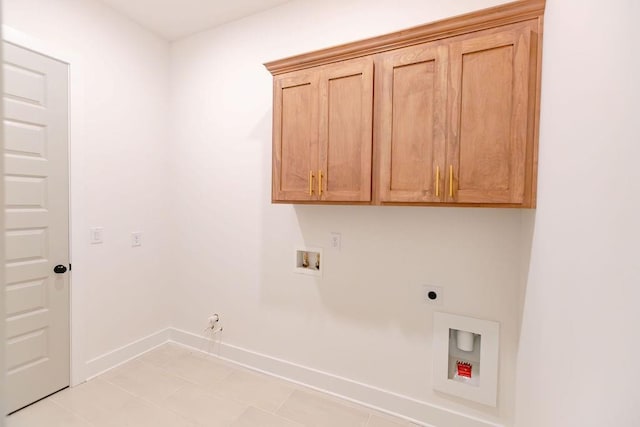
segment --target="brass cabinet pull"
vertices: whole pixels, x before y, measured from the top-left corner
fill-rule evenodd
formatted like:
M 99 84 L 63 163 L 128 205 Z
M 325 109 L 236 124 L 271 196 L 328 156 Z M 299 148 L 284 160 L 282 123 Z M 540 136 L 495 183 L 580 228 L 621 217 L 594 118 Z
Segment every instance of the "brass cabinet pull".
M 454 197 L 453 180 L 453 167 L 454 166 L 450 165 L 449 172 L 449 195 L 452 199 Z
M 440 179 L 440 171 L 439 166 L 437 166 L 436 171 L 436 179 L 435 192 L 435 196 L 438 197 L 440 196 L 440 187 L 439 183 Z
M 318 189 L 318 194 L 321 195 L 322 195 L 322 187 L 323 175 L 322 170 L 319 170 L 318 173 L 319 180 Z
M 312 196 L 313 194 L 313 182 L 314 176 L 313 171 L 309 171 L 309 196 Z

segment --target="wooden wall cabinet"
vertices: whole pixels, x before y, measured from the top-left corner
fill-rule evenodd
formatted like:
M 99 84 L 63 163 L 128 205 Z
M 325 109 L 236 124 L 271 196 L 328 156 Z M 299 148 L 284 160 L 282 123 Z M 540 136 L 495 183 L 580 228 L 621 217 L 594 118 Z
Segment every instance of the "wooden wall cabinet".
M 536 67 L 530 67 L 536 51 L 530 40 L 534 29 L 529 21 L 387 52 L 378 56 L 376 63 L 377 90 L 376 143 L 379 150 L 379 199 L 381 203 L 424 203 L 528 205 L 531 188 L 525 185 L 532 173 L 527 162 L 531 155 L 530 146 L 534 142 L 529 121 L 534 119 L 531 93 L 535 92 Z
M 274 76 L 273 202 L 405 204 L 467 206 L 535 207 L 542 25 L 545 0 L 524 0 L 395 33 L 265 64 Z
M 336 63 L 310 70 L 296 71 L 277 76 L 274 81 L 273 177 L 272 196 L 274 201 L 309 202 L 317 201 L 338 202 L 369 202 L 371 197 L 372 119 L 373 97 L 373 58 L 363 58 Z

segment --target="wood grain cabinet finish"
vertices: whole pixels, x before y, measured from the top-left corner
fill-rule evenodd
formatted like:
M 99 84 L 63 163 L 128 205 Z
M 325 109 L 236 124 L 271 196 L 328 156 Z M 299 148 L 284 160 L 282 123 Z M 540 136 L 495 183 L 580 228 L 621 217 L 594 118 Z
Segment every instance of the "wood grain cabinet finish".
M 328 65 L 309 70 L 291 72 L 276 77 L 274 83 L 273 175 L 272 201 L 313 202 L 327 201 L 334 202 L 369 202 L 371 198 L 372 121 L 373 107 L 373 58 L 363 58 Z
M 296 72 L 280 76 L 275 80 L 274 89 L 273 165 L 273 199 L 284 201 L 306 201 L 316 199 L 312 180 L 314 179 L 318 163 L 319 89 L 319 71 L 307 71 L 305 72 Z
M 430 43 L 384 53 L 376 61 L 377 92 L 376 141 L 379 151 L 379 198 L 381 202 L 440 202 L 444 200 L 444 183 L 445 173 L 444 164 L 446 137 L 447 79 L 448 71 L 448 47 L 440 43 Z
M 531 35 L 534 29 L 529 21 L 445 40 L 392 51 L 379 55 L 376 63 L 377 97 L 376 143 L 379 150 L 379 202 L 524 205 L 529 203 L 526 181 L 531 175 L 526 166 L 533 142 L 529 122 L 535 116 L 530 101 L 531 82 L 535 82 L 536 68 L 531 66 L 533 50 Z
M 521 0 L 481 11 L 374 38 L 264 64 L 274 76 L 273 186 L 273 202 L 518 207 L 535 207 L 536 189 L 542 26 L 545 0 Z
M 362 59 L 347 61 L 325 67 L 321 72 L 320 97 L 320 116 L 319 145 L 320 153 L 318 179 L 318 199 L 324 201 L 370 202 L 371 198 L 373 95 L 373 59 L 368 57 Z
M 536 67 L 531 67 L 535 51 L 531 42 L 533 27 L 526 22 L 504 28 L 491 30 L 460 38 L 451 42 L 449 58 L 448 128 L 446 164 L 449 173 L 448 188 L 445 192 L 446 201 L 452 203 L 529 204 L 531 171 L 527 169 L 527 161 L 531 162 L 531 147 L 534 143 L 529 124 L 535 116 L 530 100 L 531 84 L 536 78 Z

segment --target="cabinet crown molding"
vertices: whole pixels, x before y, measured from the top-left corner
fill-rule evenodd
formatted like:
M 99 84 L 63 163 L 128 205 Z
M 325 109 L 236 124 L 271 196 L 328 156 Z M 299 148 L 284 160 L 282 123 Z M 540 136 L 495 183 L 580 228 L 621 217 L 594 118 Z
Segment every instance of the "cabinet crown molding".
M 383 52 L 450 37 L 541 17 L 544 12 L 546 0 L 521 0 L 457 16 L 388 34 L 345 44 L 269 62 L 264 64 L 273 76 L 285 73 Z

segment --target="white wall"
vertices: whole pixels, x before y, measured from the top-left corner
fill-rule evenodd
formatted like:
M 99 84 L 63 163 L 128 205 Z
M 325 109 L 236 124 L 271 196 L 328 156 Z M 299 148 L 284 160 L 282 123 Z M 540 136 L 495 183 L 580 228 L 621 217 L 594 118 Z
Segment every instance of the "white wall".
M 74 383 L 86 376 L 85 362 L 167 326 L 169 322 L 167 292 L 169 280 L 165 275 L 170 247 L 166 212 L 171 202 L 166 192 L 169 179 L 167 168 L 168 73 L 169 49 L 166 43 L 94 0 L 4 0 L 4 23 L 25 34 L 37 45 L 71 63 L 70 99 L 71 133 L 71 236 L 73 269 L 72 276 L 72 369 Z M 104 226 L 104 245 L 89 245 L 89 226 Z M 143 247 L 133 249 L 130 244 L 131 231 L 144 231 Z
M 209 313 L 220 312 L 224 326 L 222 341 L 333 374 L 492 422 L 512 424 L 515 387 L 515 366 L 524 278 L 520 258 L 529 247 L 518 210 L 490 209 L 271 205 L 270 201 L 272 82 L 263 62 L 408 27 L 500 3 L 495 1 L 308 1 L 296 1 L 172 44 L 172 95 L 174 182 L 174 219 L 178 229 L 174 249 L 175 261 L 180 267 L 174 295 L 173 323 L 177 328 L 201 335 Z M 420 290 L 424 283 L 445 287 L 445 305 L 438 309 L 501 322 L 499 408 L 493 409 L 432 392 L 432 306 L 422 303 Z M 324 247 L 325 274 L 322 281 L 292 273 L 293 249 L 298 244 Z M 329 232 L 342 232 L 342 252 L 328 250 Z
M 640 170 L 637 165 L 640 154 L 640 64 L 638 55 L 640 4 L 636 1 L 548 0 L 545 18 L 545 34 L 538 204 L 522 331 L 518 370 L 517 427 L 534 427 L 635 427 L 640 425 L 640 371 L 637 367 L 640 353 L 640 266 L 638 244 L 640 240 Z

